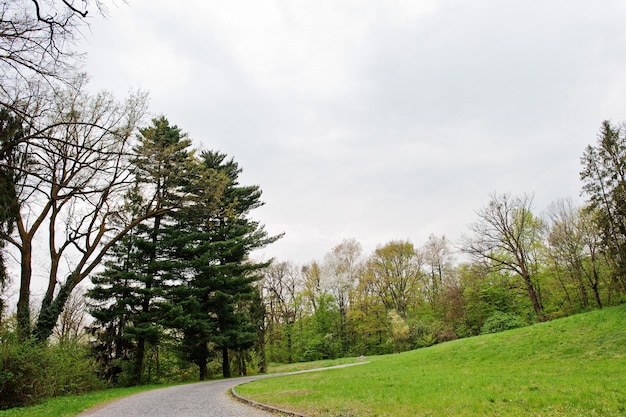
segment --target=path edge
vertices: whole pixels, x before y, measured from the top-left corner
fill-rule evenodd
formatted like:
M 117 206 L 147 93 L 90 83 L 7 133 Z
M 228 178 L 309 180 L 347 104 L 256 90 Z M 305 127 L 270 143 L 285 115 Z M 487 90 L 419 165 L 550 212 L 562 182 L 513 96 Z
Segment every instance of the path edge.
M 236 385 L 230 388 L 229 392 L 232 397 L 242 403 L 267 411 L 293 417 L 310 417 L 310 416 L 303 414 L 283 409 L 259 402 L 253 400 L 242 396 L 235 391 L 237 387 L 253 381 L 247 381 Z M 332 369 L 343 368 L 356 365 L 369 364 L 369 361 L 363 361 L 359 362 L 333 366 L 293 372 L 274 374 L 267 374 L 263 376 L 263 378 L 272 377 L 284 376 L 296 374 L 314 372 Z
M 281 414 L 288 416 L 297 417 L 310 417 L 307 415 L 283 409 L 258 402 L 242 396 L 238 394 L 235 390 L 236 387 L 245 384 L 243 383 L 230 389 L 230 395 L 240 402 L 260 409 L 274 413 Z

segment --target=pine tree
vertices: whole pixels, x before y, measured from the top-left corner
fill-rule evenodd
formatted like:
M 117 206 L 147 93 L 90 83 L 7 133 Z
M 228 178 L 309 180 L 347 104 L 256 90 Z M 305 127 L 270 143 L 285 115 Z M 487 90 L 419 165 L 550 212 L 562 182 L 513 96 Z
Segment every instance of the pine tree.
M 141 130 L 133 161 L 136 177 L 135 191 L 127 196 L 129 213 L 160 209 L 164 209 L 163 214 L 138 225 L 130 234 L 129 238 L 120 243 L 113 253 L 113 260 L 108 263 L 106 271 L 93 281 L 96 285 L 91 295 L 105 304 L 107 299 L 118 305 L 116 309 L 107 313 L 102 309 L 92 314 L 101 316 L 101 324 L 106 327 L 111 325 L 117 320 L 123 320 L 123 337 L 134 341 L 132 382 L 141 385 L 146 345 L 158 343 L 162 332 L 163 313 L 167 310 L 163 304 L 165 289 L 171 277 L 171 268 L 167 246 L 163 241 L 168 229 L 175 225 L 175 212 L 185 207 L 198 170 L 198 163 L 190 142 L 177 126 L 171 126 L 165 117 L 152 120 L 152 125 Z M 125 254 L 131 258 L 130 266 L 124 264 L 116 252 Z M 129 297 L 118 299 L 116 291 L 129 291 Z M 124 310 L 132 313 L 128 319 L 124 320 Z
M 214 344 L 222 355 L 223 377 L 230 377 L 229 349 L 247 349 L 254 345 L 258 333 L 256 324 L 245 307 L 254 299 L 255 289 L 253 283 L 260 278 L 254 273 L 269 264 L 265 262 L 252 262 L 249 258 L 250 252 L 277 240 L 280 236 L 270 237 L 261 225 L 247 217 L 250 211 L 262 205 L 260 188 L 256 186 L 240 186 L 237 180 L 241 170 L 232 159 L 226 161 L 226 155 L 216 152 L 203 152 L 200 158 L 202 165 L 207 171 L 219 174 L 227 181 L 219 200 L 205 200 L 178 212 L 176 230 L 169 235 L 178 255 L 180 284 L 170 290 L 172 304 L 182 309 L 182 314 L 176 314 L 178 326 L 185 336 L 187 354 L 200 368 L 200 379 L 205 378 L 206 363 L 210 354 L 206 346 L 210 343 Z

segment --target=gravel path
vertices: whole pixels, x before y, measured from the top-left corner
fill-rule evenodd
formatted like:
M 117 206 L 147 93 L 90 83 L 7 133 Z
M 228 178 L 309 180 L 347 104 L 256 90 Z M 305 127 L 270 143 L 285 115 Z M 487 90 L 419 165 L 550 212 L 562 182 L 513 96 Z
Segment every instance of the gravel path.
M 227 394 L 231 388 L 242 383 L 258 379 L 258 377 L 246 377 L 223 380 L 212 381 L 183 385 L 148 391 L 120 399 L 106 405 L 89 410 L 79 415 L 79 417 L 137 417 L 141 416 L 162 417 L 193 417 L 197 416 L 236 417 L 267 417 L 276 415 L 268 412 L 242 403 L 235 400 Z
M 326 368 L 288 373 L 255 376 L 203 382 L 158 389 L 144 392 L 117 400 L 102 406 L 82 412 L 78 417 L 140 417 L 144 416 L 157 417 L 196 417 L 203 416 L 226 417 L 277 417 L 275 414 L 242 403 L 234 399 L 229 395 L 230 389 L 243 383 L 263 378 L 272 377 L 344 367 L 364 363 L 364 362 L 354 364 L 342 365 Z

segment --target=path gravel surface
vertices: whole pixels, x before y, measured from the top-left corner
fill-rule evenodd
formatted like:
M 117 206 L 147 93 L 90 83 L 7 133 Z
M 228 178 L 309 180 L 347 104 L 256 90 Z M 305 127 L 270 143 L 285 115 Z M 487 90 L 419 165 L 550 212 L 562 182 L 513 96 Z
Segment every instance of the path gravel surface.
M 239 402 L 229 395 L 230 389 L 243 383 L 263 378 L 281 376 L 306 372 L 311 372 L 360 364 L 360 363 L 340 366 L 288 373 L 255 376 L 203 382 L 164 388 L 148 391 L 120 399 L 84 412 L 78 417 L 199 417 L 203 416 L 212 417 L 276 417 L 276 414 Z
M 228 393 L 232 387 L 259 378 L 257 377 L 249 377 L 212 381 L 176 386 L 148 391 L 120 399 L 106 405 L 89 410 L 79 415 L 79 417 L 141 417 L 145 416 L 158 417 L 197 417 L 201 416 L 230 417 L 261 417 L 276 416 L 275 414 L 244 404 L 233 399 Z

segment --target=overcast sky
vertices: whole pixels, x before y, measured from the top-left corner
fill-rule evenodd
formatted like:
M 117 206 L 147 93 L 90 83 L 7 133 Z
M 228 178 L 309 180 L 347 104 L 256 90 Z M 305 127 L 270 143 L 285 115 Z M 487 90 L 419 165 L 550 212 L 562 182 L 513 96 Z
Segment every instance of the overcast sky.
M 252 214 L 273 234 L 285 232 L 285 238 L 258 253 L 301 264 L 320 259 L 344 238 L 356 238 L 367 253 L 393 239 L 407 239 L 421 247 L 431 233 L 457 240 L 477 218 L 474 212 L 487 204 L 490 193 L 534 194 L 534 206 L 538 215 L 557 198 L 571 197 L 580 201 L 579 159 L 586 145 L 594 143 L 602 120 L 626 121 L 626 1 L 541 0 L 379 1 L 285 0 L 281 1 L 131 0 L 111 7 L 108 19 L 93 18 L 82 49 L 88 53 L 86 65 L 94 90 L 110 90 L 123 99 L 130 89 L 140 88 L 149 91 L 152 116 L 163 115 L 187 133 L 198 148 L 219 150 L 233 157 L 243 169 L 241 183 L 260 185 L 266 205 Z

